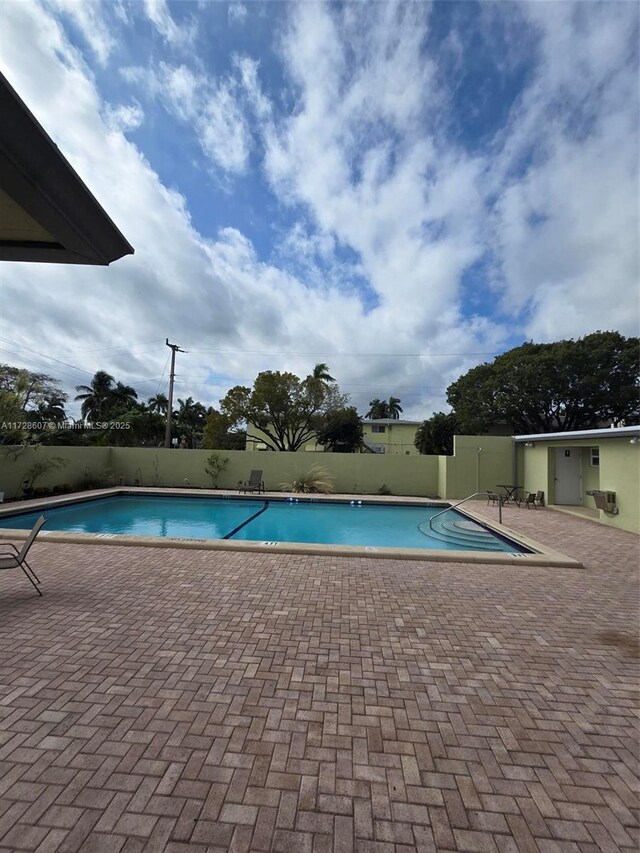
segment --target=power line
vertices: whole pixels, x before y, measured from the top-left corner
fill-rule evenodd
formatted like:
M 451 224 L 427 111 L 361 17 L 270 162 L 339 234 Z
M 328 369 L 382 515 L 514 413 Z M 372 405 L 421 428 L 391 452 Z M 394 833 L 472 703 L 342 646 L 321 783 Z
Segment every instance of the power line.
M 90 375 L 94 375 L 89 371 L 85 370 L 87 369 L 80 368 L 67 362 L 55 358 L 42 353 L 32 348 L 11 340 L 1 337 L 0 340 L 12 346 L 16 346 L 29 352 L 32 352 L 39 356 L 63 365 L 71 368 L 76 371 Z
M 69 367 L 73 370 L 93 377 L 96 373 L 86 369 L 78 367 L 69 363 L 37 351 L 30 347 L 8 339 L 0 337 L 0 341 L 23 349 L 27 352 L 32 352 L 41 357 L 62 365 Z M 0 346 L 0 350 L 19 357 L 26 361 L 46 369 L 51 369 L 51 366 L 30 357 L 21 352 L 17 352 Z M 137 384 L 144 384 L 157 381 L 156 378 L 140 379 L 134 377 L 129 381 L 133 381 Z M 74 379 L 68 372 L 57 369 L 56 372 L 64 376 L 68 376 Z M 150 350 L 150 352 L 155 352 L 155 350 Z M 163 380 L 161 376 L 160 382 Z

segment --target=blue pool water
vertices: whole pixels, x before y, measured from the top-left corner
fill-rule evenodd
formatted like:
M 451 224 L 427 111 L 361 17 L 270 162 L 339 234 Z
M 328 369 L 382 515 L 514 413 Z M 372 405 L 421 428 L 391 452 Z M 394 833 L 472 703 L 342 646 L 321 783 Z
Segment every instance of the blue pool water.
M 429 517 L 439 512 L 441 507 L 417 507 L 413 506 L 291 501 L 121 495 L 86 501 L 46 510 L 46 530 L 115 535 L 119 534 L 196 539 L 227 539 L 247 541 L 317 543 L 381 547 L 452 550 L 480 550 L 525 553 L 526 549 L 481 527 L 454 510 L 436 520 L 436 533 L 431 533 L 428 524 Z M 41 514 L 43 510 L 0 518 L 0 528 L 30 529 Z

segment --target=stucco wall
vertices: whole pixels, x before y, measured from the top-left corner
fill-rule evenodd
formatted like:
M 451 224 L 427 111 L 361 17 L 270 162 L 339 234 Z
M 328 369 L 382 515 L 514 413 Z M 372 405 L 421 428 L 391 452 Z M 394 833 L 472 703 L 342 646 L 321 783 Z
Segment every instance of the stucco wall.
M 640 444 L 630 445 L 629 440 L 625 438 L 619 440 L 611 439 L 600 443 L 600 490 L 616 491 L 616 504 L 619 509 L 619 515 L 611 516 L 600 511 L 601 520 L 609 526 L 618 527 L 640 533 Z
M 454 440 L 454 455 L 446 458 L 446 483 L 443 496 L 449 499 L 461 499 L 477 491 L 495 490 L 498 484 L 510 484 L 514 483 L 513 442 L 510 437 L 498 436 L 465 436 L 455 435 Z
M 58 457 L 64 460 L 64 465 L 41 476 L 35 482 L 35 486 L 53 487 L 54 485 L 67 483 L 75 487 L 80 487 L 88 473 L 94 475 L 105 475 L 112 470 L 111 454 L 114 449 L 109 447 L 63 447 L 30 446 L 13 448 L 5 447 L 0 448 L 0 491 L 5 492 L 5 499 L 15 498 L 20 491 L 22 482 L 35 462 L 47 458 Z
M 519 457 L 523 459 L 524 479 L 524 488 L 530 491 L 544 490 L 548 503 L 555 504 L 555 449 L 582 447 L 582 501 L 584 506 L 595 508 L 594 499 L 585 493 L 593 489 L 615 491 L 619 513 L 613 516 L 600 511 L 600 521 L 605 524 L 640 533 L 640 445 L 631 445 L 628 437 L 610 438 L 605 437 L 556 441 L 536 441 L 534 447 L 527 448 L 520 444 L 518 448 Z M 598 468 L 590 467 L 590 451 L 591 447 L 600 447 L 600 464 Z
M 218 480 L 219 488 L 235 488 L 239 480 L 247 480 L 252 468 L 262 469 L 267 490 L 279 490 L 282 483 L 291 481 L 315 464 L 327 469 L 335 482 L 336 491 L 346 493 L 375 494 L 384 484 L 393 494 L 416 496 L 435 495 L 439 493 L 438 474 L 438 456 L 409 457 L 361 454 L 303 453 L 226 451 L 217 451 L 229 464 Z M 80 485 L 87 472 L 94 474 L 110 472 L 115 484 L 154 486 L 184 486 L 186 479 L 190 485 L 211 488 L 212 482 L 205 470 L 206 459 L 214 451 L 141 448 L 83 448 L 41 447 L 36 451 L 29 447 L 15 456 L 5 450 L 0 458 L 0 489 L 9 498 L 16 496 L 22 481 L 35 458 L 58 456 L 68 459 L 68 467 L 51 472 L 37 480 L 37 485 L 50 487 L 63 482 Z

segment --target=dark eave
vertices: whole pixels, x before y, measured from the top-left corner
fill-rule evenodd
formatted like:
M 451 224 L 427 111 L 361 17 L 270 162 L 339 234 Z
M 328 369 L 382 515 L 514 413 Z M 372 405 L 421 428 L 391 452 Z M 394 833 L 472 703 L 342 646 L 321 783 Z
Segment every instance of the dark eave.
M 127 241 L 3 75 L 0 74 L 0 221 L 0 260 L 76 264 L 106 265 L 134 251 Z

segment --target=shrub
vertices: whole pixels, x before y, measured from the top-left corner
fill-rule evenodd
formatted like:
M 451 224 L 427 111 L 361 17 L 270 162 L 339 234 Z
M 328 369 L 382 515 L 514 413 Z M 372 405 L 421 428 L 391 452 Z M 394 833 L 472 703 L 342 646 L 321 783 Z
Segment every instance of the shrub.
M 334 482 L 331 478 L 327 469 L 319 465 L 313 465 L 307 472 L 300 475 L 290 483 L 281 483 L 282 490 L 297 493 L 330 493 L 334 491 Z
M 41 486 L 32 488 L 31 497 L 37 498 L 45 497 L 51 494 L 51 490 L 47 487 L 42 487 Z
M 33 495 L 36 490 L 34 488 L 35 481 L 50 471 L 59 468 L 66 466 L 69 461 L 59 456 L 52 456 L 47 458 L 37 458 L 27 471 L 23 483 L 23 491 L 25 495 L 29 494 Z M 39 448 L 35 448 L 34 453 L 38 452 Z
M 217 490 L 219 477 L 227 467 L 229 460 L 228 458 L 222 458 L 220 454 L 216 452 L 212 452 L 208 457 L 205 463 L 205 470 L 211 478 L 212 482 L 212 488 Z

